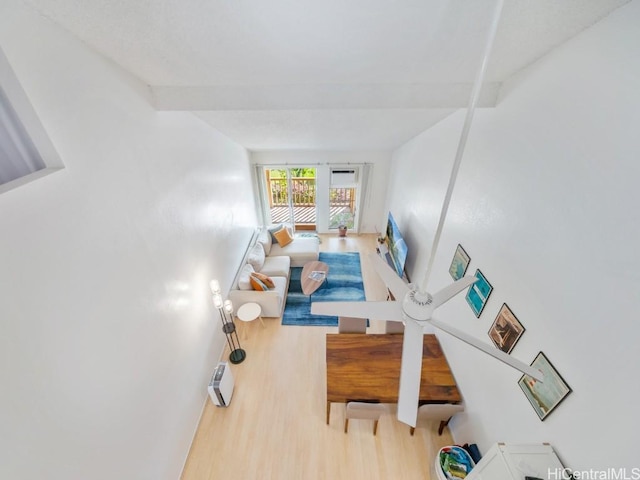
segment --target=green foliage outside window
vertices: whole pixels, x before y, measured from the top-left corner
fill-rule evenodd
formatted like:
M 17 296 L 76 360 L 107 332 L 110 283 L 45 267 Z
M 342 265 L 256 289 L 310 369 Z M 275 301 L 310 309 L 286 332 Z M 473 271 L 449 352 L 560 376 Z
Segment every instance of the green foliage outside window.
M 290 168 L 291 177 L 298 178 L 315 178 L 316 168 Z M 287 174 L 285 169 L 271 169 L 269 173 L 270 178 L 279 178 L 286 179 Z

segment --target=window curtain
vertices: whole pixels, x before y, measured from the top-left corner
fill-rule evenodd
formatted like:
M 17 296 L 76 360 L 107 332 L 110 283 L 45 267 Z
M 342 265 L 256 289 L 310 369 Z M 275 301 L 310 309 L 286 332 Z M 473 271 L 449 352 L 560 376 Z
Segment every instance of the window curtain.
M 372 176 L 372 172 L 373 164 L 364 164 L 361 168 L 361 191 L 360 193 L 362 200 L 359 204 L 361 214 L 364 206 L 369 206 L 371 198 L 370 197 Z M 360 214 L 358 218 L 357 232 L 360 232 L 360 229 L 362 221 L 362 215 Z
M 263 225 L 267 225 L 270 220 L 270 214 L 268 204 L 266 201 L 267 197 L 267 187 L 265 179 L 265 170 L 263 166 L 259 165 L 255 165 L 255 172 L 257 189 L 258 193 L 258 197 L 257 201 L 259 206 L 260 216 L 260 220 Z

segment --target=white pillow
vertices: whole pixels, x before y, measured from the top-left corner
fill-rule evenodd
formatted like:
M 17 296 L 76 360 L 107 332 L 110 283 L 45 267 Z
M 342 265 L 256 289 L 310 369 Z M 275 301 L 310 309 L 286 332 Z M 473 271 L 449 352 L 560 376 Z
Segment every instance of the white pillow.
M 251 290 L 253 289 L 250 282 L 250 276 L 254 271 L 254 267 L 248 263 L 243 266 L 238 279 L 238 288 L 241 290 Z
M 281 225 L 286 228 L 293 239 L 294 236 L 294 225 L 291 223 L 286 223 L 286 222 Z
M 265 255 L 269 255 L 272 245 L 272 239 L 270 234 L 268 230 L 264 229 L 260 232 L 260 233 L 258 237 L 257 242 L 262 244 L 265 254 Z
M 255 271 L 260 271 L 264 265 L 265 259 L 265 252 L 263 247 L 261 243 L 256 243 L 250 252 L 247 260 L 248 264 L 252 265 Z

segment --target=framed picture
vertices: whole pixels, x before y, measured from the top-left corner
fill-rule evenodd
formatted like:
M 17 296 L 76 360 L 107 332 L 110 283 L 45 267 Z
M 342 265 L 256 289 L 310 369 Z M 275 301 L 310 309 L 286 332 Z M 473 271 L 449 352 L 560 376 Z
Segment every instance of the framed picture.
M 525 330 L 523 326 L 518 320 L 505 302 L 501 308 L 488 333 L 495 346 L 506 353 L 510 353 L 513 348 Z
M 493 288 L 486 278 L 478 268 L 475 274 L 475 276 L 478 280 L 470 286 L 465 298 L 476 316 L 479 318 L 493 289 Z
M 470 262 L 470 258 L 469 256 L 460 244 L 458 244 L 451 263 L 449 270 L 450 275 L 454 280 L 458 280 L 464 276 L 466 272 L 468 266 Z
M 544 382 L 539 382 L 527 375 L 523 375 L 518 382 L 525 395 L 542 421 L 573 391 L 571 389 L 541 351 L 530 364 L 544 373 Z

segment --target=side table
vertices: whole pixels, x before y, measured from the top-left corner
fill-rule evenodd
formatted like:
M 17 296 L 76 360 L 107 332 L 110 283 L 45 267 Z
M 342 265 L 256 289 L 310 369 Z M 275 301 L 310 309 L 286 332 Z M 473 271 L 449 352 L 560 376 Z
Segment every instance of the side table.
M 243 322 L 247 323 L 252 322 L 259 319 L 264 328 L 264 322 L 261 316 L 261 309 L 260 305 L 256 303 L 251 302 L 242 305 L 237 312 L 237 318 Z M 247 337 L 247 326 L 242 327 L 245 333 L 245 340 Z

